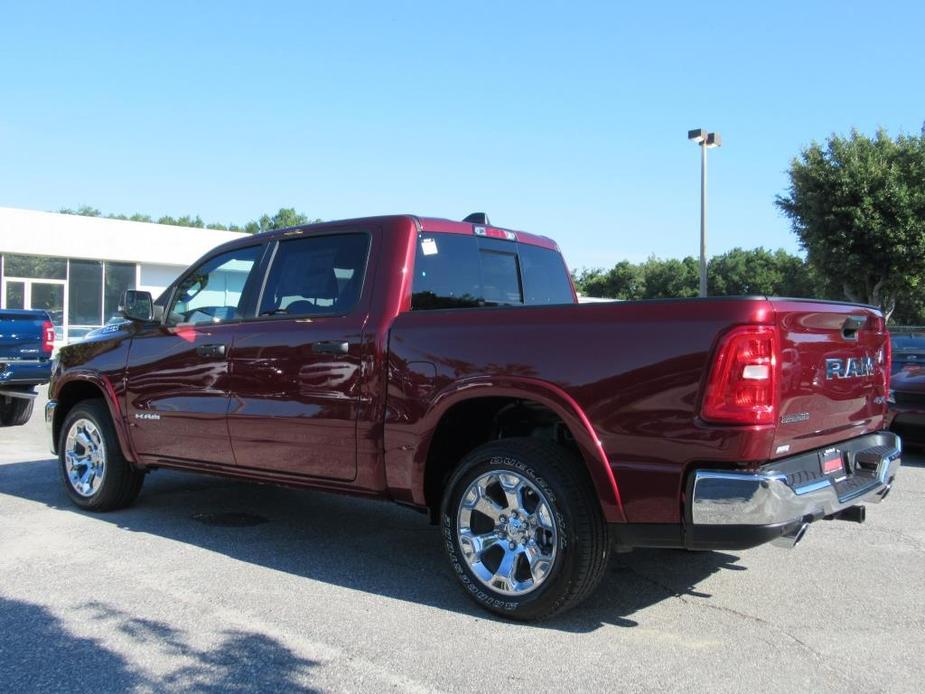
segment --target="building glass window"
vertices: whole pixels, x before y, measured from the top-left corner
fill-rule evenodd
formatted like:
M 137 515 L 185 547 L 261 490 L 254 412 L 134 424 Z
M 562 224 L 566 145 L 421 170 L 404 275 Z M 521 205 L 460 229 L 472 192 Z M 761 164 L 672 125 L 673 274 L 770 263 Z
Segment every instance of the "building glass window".
M 103 265 L 102 261 L 82 260 L 70 260 L 68 284 L 68 322 L 73 325 L 80 325 L 97 326 L 102 324 L 103 284 Z
M 43 310 L 47 312 L 57 331 L 64 325 L 64 311 L 65 289 L 65 283 L 31 282 L 31 303 L 30 308 L 34 310 Z
M 10 254 L 4 254 L 5 277 L 18 277 L 44 279 L 66 279 L 67 273 L 67 262 L 65 258 L 60 258 L 40 256 L 30 256 Z
M 47 311 L 55 327 L 59 341 L 71 341 L 82 338 L 87 332 L 104 324 L 109 319 L 117 316 L 118 305 L 125 290 L 136 288 L 138 264 L 134 263 L 42 256 L 21 255 L 5 253 L 0 256 L 0 308 Z
M 116 316 L 120 301 L 125 290 L 135 288 L 136 274 L 136 265 L 132 263 L 105 262 L 105 269 L 104 320 Z
M 6 286 L 5 307 L 8 309 L 24 309 L 25 283 L 21 281 L 16 281 L 8 280 Z

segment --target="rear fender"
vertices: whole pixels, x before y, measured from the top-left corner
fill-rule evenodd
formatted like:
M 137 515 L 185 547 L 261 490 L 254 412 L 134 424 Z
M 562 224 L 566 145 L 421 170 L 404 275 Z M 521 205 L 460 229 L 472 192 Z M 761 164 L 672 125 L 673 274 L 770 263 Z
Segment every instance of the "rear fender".
M 606 522 L 626 522 L 618 488 L 606 455 L 587 417 L 576 401 L 567 393 L 556 385 L 541 380 L 518 377 L 476 377 L 458 381 L 438 393 L 432 401 L 429 409 L 422 422 L 427 433 L 415 452 L 414 461 L 413 483 L 421 498 L 417 500 L 423 505 L 424 476 L 430 447 L 439 422 L 450 408 L 466 400 L 487 397 L 508 397 L 534 401 L 547 407 L 561 418 L 575 440 L 595 488 Z

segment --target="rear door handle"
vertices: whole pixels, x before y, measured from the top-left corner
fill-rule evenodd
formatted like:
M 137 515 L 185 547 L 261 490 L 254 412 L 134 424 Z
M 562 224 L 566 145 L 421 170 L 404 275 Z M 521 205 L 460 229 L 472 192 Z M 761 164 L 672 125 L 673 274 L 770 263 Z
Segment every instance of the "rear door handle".
M 223 358 L 226 353 L 226 346 L 223 344 L 204 344 L 196 347 L 196 353 L 200 356 L 206 358 Z
M 312 347 L 312 351 L 316 353 L 331 354 L 347 354 L 349 349 L 349 343 L 345 341 L 344 342 L 332 341 L 324 341 L 313 343 Z

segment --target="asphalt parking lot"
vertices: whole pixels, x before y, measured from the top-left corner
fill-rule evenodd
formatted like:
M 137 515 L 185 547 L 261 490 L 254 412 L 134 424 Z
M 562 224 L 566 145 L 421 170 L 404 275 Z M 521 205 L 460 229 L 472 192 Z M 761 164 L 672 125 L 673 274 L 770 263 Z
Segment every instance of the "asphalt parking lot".
M 793 552 L 767 547 L 741 552 L 640 551 L 616 556 L 599 591 L 578 609 L 539 626 L 508 623 L 484 615 L 458 590 L 442 555 L 437 532 L 422 516 L 393 505 L 163 471 L 150 475 L 135 507 L 99 516 L 80 512 L 68 503 L 48 448 L 38 407 L 27 427 L 0 430 L 0 691 L 363 691 L 568 691 L 617 690 L 797 692 L 920 691 L 925 648 L 925 455 L 906 455 L 895 490 L 884 504 L 869 507 L 867 524 L 816 523 Z M 226 512 L 257 524 L 232 527 L 205 523 Z

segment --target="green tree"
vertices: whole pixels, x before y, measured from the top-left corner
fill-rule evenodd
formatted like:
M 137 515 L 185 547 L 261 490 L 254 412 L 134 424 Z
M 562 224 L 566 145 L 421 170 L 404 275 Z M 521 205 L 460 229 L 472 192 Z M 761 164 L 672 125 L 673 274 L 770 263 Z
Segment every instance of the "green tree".
M 180 226 L 199 228 L 204 228 L 204 224 L 200 217 L 193 218 L 188 215 L 177 217 L 166 215 L 157 219 L 156 223 L 165 225 Z
M 789 172 L 791 185 L 785 195 L 777 197 L 776 204 L 790 218 L 793 229 L 807 253 L 809 262 L 826 278 L 830 288 L 837 288 L 846 298 L 880 306 L 889 319 L 899 300 L 918 294 L 925 276 L 925 136 L 900 136 L 893 140 L 881 129 L 872 139 L 854 131 L 847 137 L 832 135 L 823 146 L 814 142 L 792 161 Z
M 749 250 L 737 248 L 711 259 L 707 273 L 710 295 L 759 295 L 805 297 L 821 296 L 822 285 L 812 267 L 800 257 L 782 250 L 772 251 L 762 248 Z M 576 287 L 585 296 L 625 299 L 692 297 L 699 293 L 699 264 L 694 258 L 674 259 L 659 259 L 651 256 L 645 263 L 637 264 L 622 260 L 609 270 L 600 268 L 584 269 L 575 276 Z
M 273 215 L 266 214 L 241 226 L 235 224 L 205 223 L 199 215 L 194 216 L 188 215 L 177 217 L 165 215 L 157 219 L 155 223 L 194 228 L 205 228 L 218 230 L 241 231 L 252 234 L 270 230 L 312 223 L 319 223 L 324 221 L 318 218 L 312 219 L 306 215 L 298 212 L 293 208 L 281 208 Z M 99 209 L 88 206 L 81 206 L 76 209 L 66 208 L 59 209 L 59 213 L 66 214 L 145 222 L 155 222 L 150 215 L 136 213 L 130 216 L 123 214 L 103 214 Z
M 271 216 L 266 214 L 262 215 L 258 220 L 250 222 L 244 227 L 244 230 L 253 233 L 314 223 L 323 221 L 319 219 L 310 219 L 307 215 L 298 212 L 293 208 L 280 208 L 278 212 Z
M 585 269 L 576 278 L 576 286 L 585 296 L 612 298 L 627 300 L 642 298 L 645 284 L 641 266 L 624 260 L 619 262 L 611 270 L 595 269 Z
M 84 205 L 77 208 L 76 210 L 68 208 L 62 208 L 57 211 L 62 214 L 66 214 L 83 216 L 98 217 L 102 215 L 101 211 L 99 209 Z
M 692 257 L 688 256 L 682 259 L 658 259 L 653 256 L 641 265 L 645 286 L 642 298 L 650 299 L 655 298 L 672 298 L 695 297 L 699 294 L 699 262 Z
M 813 297 L 819 294 L 811 268 L 804 260 L 781 249 L 773 252 L 764 248 L 750 249 L 735 248 L 712 259 L 708 267 L 708 285 L 710 294 L 719 296 L 750 295 Z

